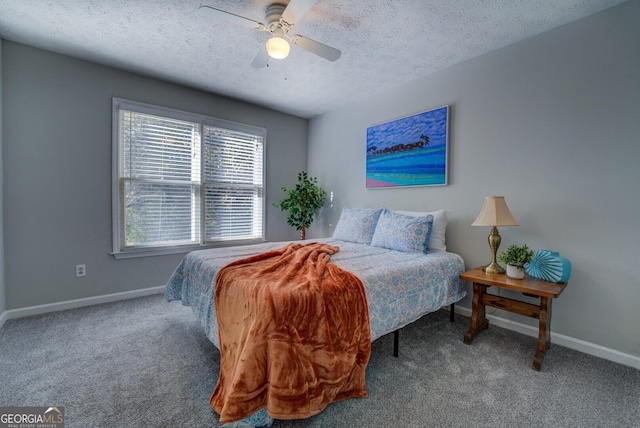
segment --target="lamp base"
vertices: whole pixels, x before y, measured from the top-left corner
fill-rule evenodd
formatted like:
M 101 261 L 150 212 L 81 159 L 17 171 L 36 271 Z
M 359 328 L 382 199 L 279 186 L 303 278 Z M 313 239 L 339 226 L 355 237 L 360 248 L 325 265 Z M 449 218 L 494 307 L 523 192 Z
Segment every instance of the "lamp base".
M 491 249 L 492 255 L 492 259 L 491 263 L 482 269 L 488 274 L 505 274 L 505 269 L 497 263 L 497 258 L 496 254 L 501 242 L 501 238 L 496 226 L 493 226 L 490 234 L 488 237 L 488 241 Z
M 493 262 L 488 265 L 484 267 L 483 268 L 483 272 L 484 271 L 488 274 L 503 274 L 505 273 L 505 269 L 501 266 L 495 262 Z

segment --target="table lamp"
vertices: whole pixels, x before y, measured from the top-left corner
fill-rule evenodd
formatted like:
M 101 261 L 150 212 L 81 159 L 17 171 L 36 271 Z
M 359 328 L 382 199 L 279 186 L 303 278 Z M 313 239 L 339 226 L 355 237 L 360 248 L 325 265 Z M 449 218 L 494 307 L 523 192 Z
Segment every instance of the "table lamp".
M 472 226 L 490 226 L 492 227 L 488 240 L 492 253 L 492 258 L 491 263 L 483 268 L 486 273 L 495 274 L 500 274 L 506 271 L 497 263 L 496 254 L 501 242 L 501 238 L 497 228 L 499 226 L 520 226 L 510 212 L 505 201 L 504 196 L 491 196 L 485 197 L 484 204 L 480 213 L 476 220 L 472 224 Z

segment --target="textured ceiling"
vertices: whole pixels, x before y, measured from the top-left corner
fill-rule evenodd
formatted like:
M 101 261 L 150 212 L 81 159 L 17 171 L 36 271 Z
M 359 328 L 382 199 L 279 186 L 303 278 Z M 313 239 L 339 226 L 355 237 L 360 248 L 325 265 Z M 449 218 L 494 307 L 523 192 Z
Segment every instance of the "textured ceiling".
M 351 100 L 417 78 L 624 2 L 620 0 L 350 0 L 319 0 L 296 24 L 292 33 L 297 33 L 342 50 L 342 56 L 334 63 L 293 46 L 287 60 L 270 60 L 269 67 L 260 69 L 251 68 L 251 62 L 268 37 L 266 33 L 229 22 L 215 20 L 198 11 L 199 5 L 208 5 L 265 23 L 264 8 L 274 0 L 173 0 L 1 0 L 0 5 L 0 37 L 9 40 L 236 98 L 307 118 L 326 112 Z

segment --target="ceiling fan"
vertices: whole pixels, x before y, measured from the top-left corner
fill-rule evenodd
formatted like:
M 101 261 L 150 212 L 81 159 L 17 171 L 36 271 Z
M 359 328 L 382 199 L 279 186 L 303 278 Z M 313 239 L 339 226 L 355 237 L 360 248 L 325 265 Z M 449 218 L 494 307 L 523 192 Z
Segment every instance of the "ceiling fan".
M 267 66 L 269 58 L 282 59 L 287 58 L 290 48 L 287 39 L 293 44 L 312 53 L 331 61 L 336 61 L 341 55 L 341 51 L 332 47 L 298 34 L 289 35 L 289 33 L 295 24 L 318 0 L 291 0 L 288 5 L 280 3 L 272 3 L 266 7 L 265 16 L 266 24 L 255 20 L 208 6 L 200 6 L 199 11 L 215 19 L 225 20 L 253 28 L 257 30 L 270 32 L 271 36 L 257 54 L 251 65 L 256 68 L 262 68 Z

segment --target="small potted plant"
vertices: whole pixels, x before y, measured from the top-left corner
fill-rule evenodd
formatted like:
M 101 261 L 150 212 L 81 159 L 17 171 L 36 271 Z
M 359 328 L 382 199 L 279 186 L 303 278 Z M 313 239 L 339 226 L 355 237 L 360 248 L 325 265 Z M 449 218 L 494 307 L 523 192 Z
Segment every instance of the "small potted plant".
M 498 260 L 507 265 L 506 274 L 510 277 L 517 279 L 521 279 L 524 277 L 525 269 L 525 265 L 531 261 L 535 251 L 529 249 L 529 248 L 526 244 L 521 246 L 513 244 L 508 247 L 506 251 L 502 252 L 498 255 Z
M 306 230 L 312 223 L 315 215 L 324 205 L 326 193 L 317 183 L 317 178 L 308 176 L 307 172 L 303 171 L 298 174 L 298 182 L 293 189 L 281 188 L 288 197 L 272 205 L 284 211 L 288 211 L 289 215 L 287 220 L 288 224 L 300 231 L 300 239 L 304 240 L 306 236 Z

